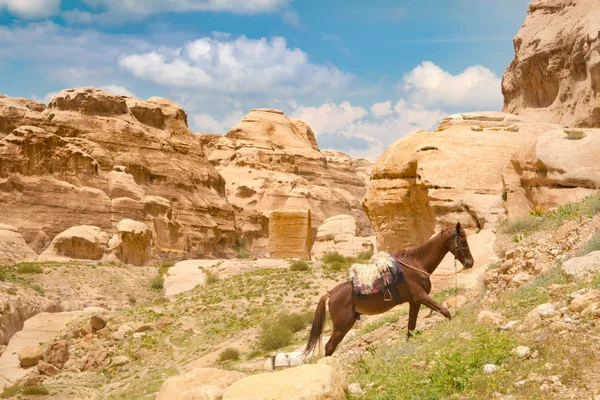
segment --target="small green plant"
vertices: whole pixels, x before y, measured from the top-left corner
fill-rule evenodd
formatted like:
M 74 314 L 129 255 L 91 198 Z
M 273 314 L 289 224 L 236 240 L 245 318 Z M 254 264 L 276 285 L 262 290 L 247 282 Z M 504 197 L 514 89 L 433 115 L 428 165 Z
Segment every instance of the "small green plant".
M 16 272 L 18 273 L 25 274 L 36 273 L 34 274 L 42 273 L 44 273 L 43 272 L 42 268 L 38 265 L 34 263 L 19 263 L 18 265 L 17 263 L 17 268 Z
M 301 260 L 294 260 L 294 261 L 290 263 L 290 270 L 293 271 L 306 271 L 310 269 L 309 265 L 307 261 L 303 259 L 299 259 Z
M 263 353 L 262 350 L 253 350 L 246 356 L 247 360 L 251 360 L 260 356 L 262 356 Z
M 232 348 L 226 348 L 226 349 L 222 351 L 219 355 L 218 362 L 223 363 L 229 361 L 233 361 L 241 359 L 240 358 L 240 354 L 239 350 Z
M 333 233 L 329 233 L 325 235 L 324 239 L 327 241 L 333 241 L 335 239 L 335 235 Z
M 43 288 L 39 285 L 38 284 L 34 284 L 33 286 L 32 284 L 32 289 L 36 291 L 36 292 L 42 296 L 46 295 L 45 294 L 45 292 Z
M 49 393 L 48 389 L 42 386 L 31 386 L 23 388 L 21 393 L 24 395 L 31 396 L 42 396 L 49 395 Z
M 321 260 L 324 264 L 332 270 L 339 271 L 349 268 L 352 264 L 357 262 L 357 259 L 353 257 L 346 257 L 337 252 L 329 252 L 324 254 Z
M 508 193 L 507 189 L 505 187 L 502 192 L 502 195 L 501 196 L 503 201 L 507 201 Z
M 545 207 L 538 205 L 534 208 L 534 209 L 529 211 L 529 215 L 536 217 L 543 217 L 546 215 L 547 211 Z
M 366 261 L 370 260 L 373 255 L 373 252 L 371 251 L 362 251 L 364 252 L 360 252 L 357 256 L 358 260 L 362 261 Z
M 264 350 L 275 350 L 288 345 L 292 342 L 293 336 L 292 330 L 285 326 L 276 323 L 272 324 L 264 323 L 261 326 L 259 336 L 259 347 Z
M 600 250 L 600 234 L 595 234 L 590 240 L 586 242 L 582 248 L 577 252 L 577 256 L 582 256 L 592 252 Z
M 168 272 L 169 268 L 173 267 L 175 264 L 175 262 L 168 261 L 170 262 L 164 262 L 160 265 L 159 269 L 159 273 L 162 275 L 166 275 Z
M 205 271 L 205 282 L 207 285 L 216 283 L 216 282 L 220 280 L 218 273 L 210 271 L 206 270 L 208 271 Z
M 530 234 L 534 232 L 543 228 L 546 222 L 543 218 L 531 216 L 525 216 L 527 217 L 518 218 L 511 221 L 507 220 L 503 220 L 500 225 L 502 231 L 507 234 L 516 234 L 520 233 L 525 234 Z
M 9 288 L 5 291 L 9 294 L 12 295 L 16 295 L 17 293 L 17 291 L 13 288 Z
M 150 284 L 151 287 L 156 290 L 162 290 L 164 285 L 164 277 L 160 274 L 158 274 L 152 278 Z
M 585 132 L 578 130 L 566 130 L 564 131 L 567 136 L 566 139 L 571 140 L 578 140 L 582 139 L 586 136 Z
M 50 113 L 52 114 L 49 114 L 47 118 L 48 118 L 48 121 L 52 121 L 56 115 L 54 113 Z
M 11 386 L 9 386 L 5 387 L 3 391 L 0 394 L 0 398 L 9 398 L 14 396 L 20 393 L 21 389 L 19 386 L 15 385 Z
M 127 297 L 130 304 L 133 305 L 137 303 L 137 301 L 134 295 L 130 293 L 126 295 L 128 296 Z

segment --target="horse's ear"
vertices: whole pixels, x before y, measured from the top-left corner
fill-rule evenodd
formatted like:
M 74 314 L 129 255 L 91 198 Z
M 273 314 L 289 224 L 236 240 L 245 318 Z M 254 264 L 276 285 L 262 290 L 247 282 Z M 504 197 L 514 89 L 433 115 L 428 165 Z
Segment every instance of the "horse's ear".
M 454 228 L 458 231 L 460 231 L 461 227 L 460 223 L 459 221 L 456 225 L 456 228 Z

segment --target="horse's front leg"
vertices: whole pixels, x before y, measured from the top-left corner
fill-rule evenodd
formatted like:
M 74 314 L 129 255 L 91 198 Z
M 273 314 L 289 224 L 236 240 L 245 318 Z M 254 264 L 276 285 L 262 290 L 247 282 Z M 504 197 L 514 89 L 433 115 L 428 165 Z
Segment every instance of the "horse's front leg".
M 416 327 L 417 319 L 420 308 L 420 304 L 412 302 L 408 304 L 410 305 L 409 311 L 408 330 L 407 337 L 407 341 L 411 338 Z
M 451 320 L 451 315 L 449 311 L 449 310 L 433 300 L 428 294 L 424 293 L 423 294 L 420 298 L 417 303 L 419 304 L 423 304 L 431 309 L 440 313 L 444 316 L 450 320 Z

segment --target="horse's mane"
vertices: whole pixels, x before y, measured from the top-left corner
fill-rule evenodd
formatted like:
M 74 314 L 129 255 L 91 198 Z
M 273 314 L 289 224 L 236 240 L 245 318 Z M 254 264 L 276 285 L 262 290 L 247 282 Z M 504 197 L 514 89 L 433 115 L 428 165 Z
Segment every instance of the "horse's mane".
M 434 253 L 432 249 L 436 247 L 441 240 L 445 239 L 445 236 L 451 228 L 446 228 L 423 244 L 417 247 L 410 249 L 405 250 L 397 254 L 397 257 L 408 262 L 417 261 L 425 265 L 429 264 L 432 259 L 437 259 L 439 255 Z M 439 247 L 438 252 L 444 251 L 447 249 L 437 246 Z

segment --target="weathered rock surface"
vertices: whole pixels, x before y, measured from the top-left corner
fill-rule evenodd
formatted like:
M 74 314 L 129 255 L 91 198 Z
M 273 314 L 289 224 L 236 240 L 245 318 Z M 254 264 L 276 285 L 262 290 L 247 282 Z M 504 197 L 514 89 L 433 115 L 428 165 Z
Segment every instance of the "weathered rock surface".
M 19 352 L 18 357 L 21 367 L 25 368 L 37 365 L 38 361 L 42 360 L 43 354 L 42 349 L 38 346 L 27 346 L 20 349 Z
M 235 236 L 234 211 L 225 196 L 225 181 L 207 160 L 198 137 L 188 129 L 186 112 L 171 101 L 159 98 L 144 100 L 112 94 L 98 89 L 86 88 L 62 90 L 47 106 L 40 103 L 0 96 L 0 220 L 17 228 L 29 245 L 40 254 L 58 234 L 74 226 L 89 225 L 115 235 L 117 222 L 127 218 L 143 222 L 150 227 L 158 252 L 175 257 L 216 255 L 224 254 Z
M 600 251 L 595 251 L 581 257 L 576 257 L 565 261 L 561 267 L 564 273 L 572 278 L 579 279 L 587 279 L 600 272 Z
M 184 374 L 172 377 L 166 380 L 162 385 L 156 400 L 181 400 L 196 399 L 217 400 L 222 398 L 224 389 L 246 376 L 244 373 L 233 371 L 227 371 L 214 368 L 196 368 Z
M 337 252 L 345 256 L 355 256 L 361 252 L 375 252 L 375 237 L 361 237 L 360 230 L 356 220 L 353 216 L 345 214 L 340 214 L 326 219 L 321 226 L 318 227 L 316 236 L 311 253 L 313 257 L 319 258 L 328 252 Z
M 269 241 L 268 250 L 272 258 L 292 258 L 309 259 L 312 241 L 311 213 L 310 209 L 305 210 L 299 209 L 289 209 L 285 210 L 276 210 L 272 212 L 269 217 Z
M 64 340 L 58 340 L 58 341 L 51 343 L 46 350 L 44 358 L 45 361 L 58 367 L 58 368 L 62 368 L 65 363 L 69 360 L 69 348 L 67 342 Z
M 421 243 L 442 228 L 459 222 L 469 229 L 493 228 L 501 218 L 520 216 L 537 206 L 548 208 L 570 201 L 579 200 L 600 186 L 599 155 L 594 149 L 600 148 L 600 130 L 586 130 L 587 136 L 579 140 L 568 140 L 560 125 L 527 121 L 513 115 L 487 112 L 452 115 L 442 122 L 439 129 L 433 132 L 418 131 L 398 140 L 385 151 L 375 165 L 363 206 L 376 232 L 379 251 L 395 251 Z
M 345 391 L 347 386 L 342 376 L 331 366 L 323 364 L 315 364 L 313 365 L 305 365 L 275 372 L 255 375 L 244 378 L 234 383 L 224 391 L 223 400 L 272 400 L 280 399 L 299 400 L 303 399 L 326 400 L 346 399 Z
M 502 87 L 504 98 L 504 111 L 569 126 L 590 127 L 600 127 L 600 41 L 598 35 L 598 22 L 600 18 L 600 8 L 595 0 L 533 0 L 529 7 L 526 19 L 513 41 L 515 53 L 515 57 L 503 76 Z
M 23 261 L 33 260 L 37 258 L 37 254 L 25 241 L 23 237 L 16 228 L 8 225 L 0 224 L 0 264 L 11 264 Z
M 60 311 L 60 306 L 46 298 L 36 294 L 26 293 L 20 291 L 12 295 L 3 291 L 0 294 L 0 345 L 6 345 L 14 334 L 23 328 L 25 321 L 37 314 L 44 311 L 51 312 Z
M 369 234 L 371 230 L 370 224 L 360 205 L 360 200 L 366 192 L 366 180 L 372 164 L 369 160 L 354 159 L 341 152 L 331 151 L 321 152 L 311 128 L 301 121 L 288 118 L 279 110 L 262 109 L 251 111 L 240 123 L 225 135 L 202 135 L 210 161 L 226 180 L 227 197 L 238 212 L 236 216 L 237 225 L 248 239 L 268 237 L 267 225 L 269 213 L 274 210 L 289 208 L 303 208 L 311 210 L 312 226 L 318 226 L 328 217 L 344 213 L 355 215 L 364 234 Z

